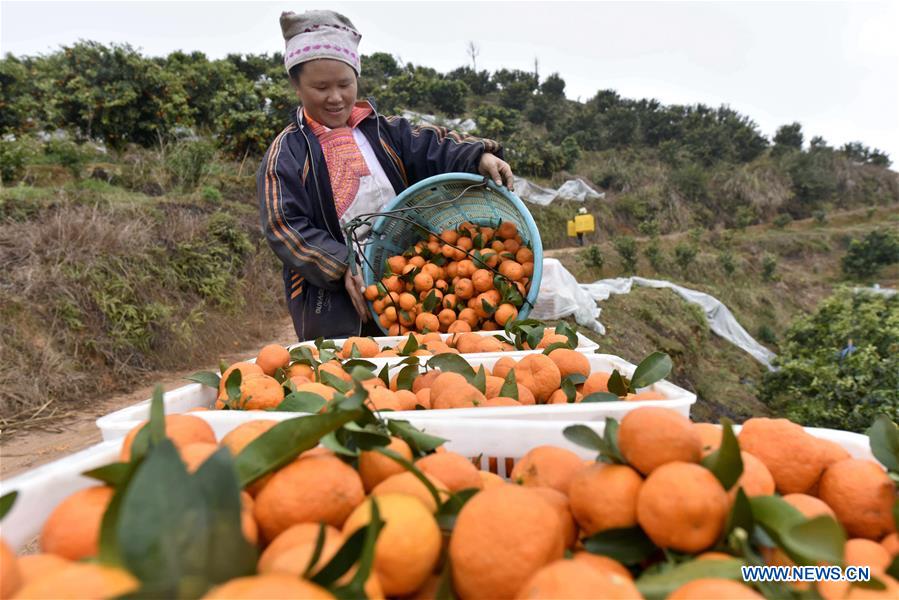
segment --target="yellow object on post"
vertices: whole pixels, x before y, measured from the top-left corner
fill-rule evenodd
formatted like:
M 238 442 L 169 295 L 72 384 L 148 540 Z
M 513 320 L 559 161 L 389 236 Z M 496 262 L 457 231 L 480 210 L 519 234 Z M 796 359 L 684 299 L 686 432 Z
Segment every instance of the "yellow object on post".
M 590 233 L 595 231 L 595 220 L 593 214 L 588 214 L 584 215 L 576 215 L 574 222 L 575 233 Z M 571 229 L 571 225 L 569 225 L 569 230 Z
M 576 224 L 575 220 L 568 220 L 567 223 L 567 237 L 576 237 Z

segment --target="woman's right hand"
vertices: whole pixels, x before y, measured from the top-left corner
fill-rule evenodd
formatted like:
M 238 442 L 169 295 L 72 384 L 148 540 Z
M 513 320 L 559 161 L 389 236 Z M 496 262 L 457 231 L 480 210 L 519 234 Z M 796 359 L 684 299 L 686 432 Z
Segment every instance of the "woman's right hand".
M 370 315 L 367 304 L 363 294 L 365 287 L 363 279 L 360 275 L 352 273 L 352 269 L 348 266 L 344 276 L 344 284 L 353 304 L 363 323 L 370 319 Z

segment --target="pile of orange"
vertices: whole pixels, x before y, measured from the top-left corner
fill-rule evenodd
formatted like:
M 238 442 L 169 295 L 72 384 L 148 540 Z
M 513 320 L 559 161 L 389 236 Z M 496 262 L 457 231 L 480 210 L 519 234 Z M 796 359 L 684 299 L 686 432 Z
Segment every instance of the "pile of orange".
M 413 331 L 424 332 L 463 332 L 501 329 L 507 322 L 515 320 L 527 294 L 534 269 L 534 254 L 524 243 L 514 223 L 506 221 L 494 228 L 466 223 L 419 241 L 402 254 L 388 258 L 384 275 L 380 282 L 369 285 L 363 294 L 371 304 L 383 329 L 391 336 Z
M 899 550 L 892 508 L 897 496 L 896 487 L 878 463 L 851 458 L 841 447 L 812 436 L 785 419 L 749 419 L 737 438 L 744 458 L 744 474 L 730 492 L 699 461 L 721 443 L 720 427 L 693 423 L 678 413 L 646 406 L 630 412 L 620 423 L 617 444 L 627 464 L 609 464 L 584 459 L 569 450 L 551 446 L 536 446 L 517 461 L 508 481 L 475 467 L 471 459 L 442 449 L 416 460 L 407 442 L 392 437 L 389 448 L 415 465 L 438 490 L 441 499 L 465 489 L 477 490 L 460 511 L 451 530 L 440 531 L 434 498 L 416 476 L 377 452 L 362 452 L 358 459 L 343 459 L 319 446 L 243 490 L 244 536 L 260 549 L 256 575 L 234 579 L 209 592 L 208 598 L 298 597 L 331 598 L 331 594 L 303 577 L 315 551 L 320 524 L 324 524 L 324 541 L 315 571 L 334 555 L 349 535 L 369 522 L 373 497 L 386 524 L 376 543 L 372 573 L 365 586 L 369 598 L 400 597 L 433 598 L 448 558 L 455 595 L 463 598 L 641 598 L 635 577 L 664 557 L 661 553 L 628 568 L 609 557 L 585 552 L 584 539 L 602 531 L 639 526 L 656 546 L 702 562 L 735 558 L 718 544 L 739 485 L 749 497 L 779 494 L 808 518 L 823 514 L 835 518 L 848 534 L 844 563 L 868 566 L 886 589 L 862 589 L 840 582 L 816 584 L 822 598 L 897 598 L 899 583 L 884 572 Z M 86 597 L 107 597 L 134 591 L 137 581 L 123 570 L 80 561 L 96 556 L 101 519 L 112 493 L 101 485 L 75 493 L 60 503 L 42 528 L 40 554 L 17 557 L 1 544 L 2 597 L 56 597 L 73 588 Z M 191 470 L 220 445 L 236 454 L 276 422 L 263 420 L 244 423 L 217 442 L 207 423 L 194 415 L 166 416 L 167 432 Z M 668 598 L 762 598 L 745 582 L 701 577 L 685 583 Z M 778 548 L 757 548 L 770 564 L 790 564 Z M 533 378 L 544 380 L 538 369 Z

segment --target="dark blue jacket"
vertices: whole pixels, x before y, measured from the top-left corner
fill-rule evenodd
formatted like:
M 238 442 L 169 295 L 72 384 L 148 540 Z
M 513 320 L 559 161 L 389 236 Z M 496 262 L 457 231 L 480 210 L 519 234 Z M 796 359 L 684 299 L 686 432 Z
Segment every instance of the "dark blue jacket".
M 257 191 L 262 229 L 271 247 L 283 263 L 287 302 L 299 341 L 320 337 L 335 338 L 360 335 L 361 322 L 344 287 L 343 279 L 348 261 L 347 243 L 340 228 L 324 156 L 318 140 L 306 124 L 302 109 L 297 107 L 293 120 L 275 139 L 267 151 L 257 172 Z M 357 126 L 366 137 L 397 194 L 418 181 L 446 172 L 476 172 L 482 153 L 489 152 L 501 156 L 501 149 L 496 142 L 472 137 L 434 126 L 414 126 L 402 118 L 381 116 L 376 111 Z

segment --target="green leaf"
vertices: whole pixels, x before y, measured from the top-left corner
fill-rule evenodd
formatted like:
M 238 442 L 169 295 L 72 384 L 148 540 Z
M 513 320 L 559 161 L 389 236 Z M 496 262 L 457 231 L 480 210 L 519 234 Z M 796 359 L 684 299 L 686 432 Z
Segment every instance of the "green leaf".
M 577 335 L 577 331 L 566 321 L 561 321 L 555 326 L 555 334 L 563 335 L 568 338 L 568 343 L 566 347 L 573 349 L 578 348 L 579 342 Z
M 390 381 L 390 377 L 389 372 L 390 368 L 388 364 L 385 364 L 382 368 L 378 375 L 378 376 L 389 389 Z
M 415 380 L 420 374 L 420 370 L 419 365 L 407 365 L 400 370 L 397 376 L 397 390 L 412 390 L 413 384 Z
M 312 366 L 318 363 L 310 348 L 306 345 L 302 345 L 295 348 L 290 351 L 291 360 L 291 364 L 306 364 Z
M 660 352 L 653 352 L 640 363 L 636 369 L 631 380 L 631 387 L 635 393 L 637 389 L 647 387 L 666 378 L 671 371 L 673 366 L 671 359 L 667 354 Z
M 780 548 L 795 562 L 800 565 L 813 565 L 823 562 L 834 564 L 841 564 L 845 535 L 841 527 L 830 517 L 819 517 L 809 520 L 804 517 L 802 513 L 778 496 L 750 497 L 753 518 Z
M 241 489 L 238 482 L 233 459 L 227 448 L 220 448 L 201 464 L 192 478 L 197 485 L 202 495 L 202 500 L 197 504 L 203 504 L 208 514 L 208 519 L 204 534 L 207 538 L 207 553 L 204 573 L 207 581 L 211 584 L 219 584 L 236 577 L 254 574 L 258 557 L 256 549 L 244 537 L 242 527 L 242 510 Z
M 748 534 L 754 530 L 754 522 L 752 510 L 748 497 L 742 487 L 737 488 L 735 499 L 728 516 L 725 528 L 725 538 L 731 534 L 735 529 L 739 528 Z
M 595 392 L 582 398 L 581 402 L 584 403 L 607 402 L 615 402 L 622 401 L 620 397 L 612 393 L 606 392 Z
M 446 553 L 443 567 L 439 579 L 438 587 L 435 594 L 435 600 L 456 600 L 456 596 L 453 589 L 451 560 L 448 553 Z
M 565 427 L 563 434 L 566 439 L 577 445 L 599 453 L 604 447 L 604 441 L 601 435 L 586 425 L 578 424 Z
M 474 376 L 470 378 L 469 382 L 483 394 L 486 393 L 486 373 L 485 369 L 482 364 L 478 369 Z
M 171 441 L 166 439 L 153 446 L 136 471 L 122 498 L 116 531 L 117 544 L 124 566 L 141 581 L 141 593 L 149 596 L 162 597 L 199 597 L 207 590 L 209 582 L 206 577 L 206 559 L 210 551 L 207 534 L 210 518 L 198 485 L 188 474 L 178 453 Z
M 314 572 L 319 560 L 320 560 L 326 536 L 325 533 L 326 529 L 326 525 L 324 522 L 320 522 L 313 553 L 302 575 L 303 578 L 310 579 Z
M 738 442 L 732 428 L 732 421 L 726 418 L 722 418 L 722 439 L 721 444 L 717 450 L 702 459 L 701 463 L 714 474 L 725 490 L 729 490 L 739 479 L 743 471 L 743 463 Z
M 546 347 L 543 351 L 543 355 L 549 355 L 553 351 L 557 349 L 570 349 L 569 344 L 565 342 L 555 342 Z
M 566 398 L 566 403 L 573 403 L 576 401 L 577 393 L 576 385 L 567 377 L 562 380 L 560 389 L 562 390 Z
M 572 373 L 563 378 L 569 381 L 576 386 L 585 383 L 587 377 L 579 373 Z
M 358 347 L 354 342 L 351 347 L 350 358 L 356 359 L 361 358 L 362 354 Z
M 226 405 L 232 409 L 238 409 L 242 408 L 240 405 L 241 394 L 242 374 L 239 369 L 236 369 L 230 373 L 225 383 L 225 387 L 227 398 Z
M 220 359 L 219 364 L 219 376 L 223 374 L 229 367 L 228 363 L 223 360 Z
M 420 347 L 417 339 L 411 332 L 408 337 L 406 342 L 400 352 L 401 355 L 410 355 L 417 351 Z
M 610 392 L 620 397 L 626 396 L 629 391 L 629 383 L 626 378 L 621 375 L 617 369 L 614 369 L 610 377 L 607 386 Z
M 636 565 L 656 553 L 658 549 L 639 526 L 629 528 L 621 528 L 604 530 L 584 540 L 584 547 L 590 553 L 608 556 L 626 565 Z
M 365 598 L 364 585 L 370 575 L 374 560 L 375 547 L 377 539 L 385 524 L 381 518 L 376 498 L 372 497 L 368 500 L 371 504 L 371 513 L 369 524 L 353 533 L 324 568 L 315 575 L 313 581 L 322 585 L 327 585 L 335 582 L 348 572 L 352 566 L 358 562 L 358 567 L 350 582 L 338 590 L 338 596 L 346 596 L 358 598 Z
M 341 393 L 345 394 L 352 389 L 352 383 L 344 380 L 330 372 L 322 370 L 319 370 L 319 376 L 320 382 L 328 386 L 333 388 Z
M 432 312 L 435 307 L 437 306 L 438 300 L 436 292 L 433 288 L 426 297 L 422 304 L 424 312 Z
M 886 571 L 887 574 L 895 579 L 899 580 L 899 555 L 896 555 L 893 559 Z
M 601 458 L 608 462 L 623 464 L 627 464 L 621 453 L 618 443 L 618 436 L 619 422 L 606 416 L 603 437 L 605 447 L 601 454 Z
M 121 462 L 117 462 L 84 472 L 82 475 L 88 477 L 101 481 L 111 486 L 116 487 L 123 486 L 130 478 L 134 469 L 134 464 L 129 462 L 125 463 Z
M 0 521 L 10 511 L 14 504 L 18 495 L 18 491 L 12 491 L 0 497 Z
M 321 411 L 321 409 L 327 405 L 327 401 L 320 395 L 310 392 L 294 392 L 286 396 L 283 401 L 279 404 L 276 410 L 284 412 L 299 412 L 315 414 Z
M 670 569 L 655 573 L 650 573 L 640 576 L 635 582 L 639 590 L 646 600 L 662 600 L 668 597 L 674 590 L 691 581 L 704 578 L 727 579 L 743 583 L 741 568 L 745 563 L 739 559 L 710 560 L 693 560 L 679 564 Z
M 244 487 L 262 476 L 285 465 L 295 459 L 299 454 L 316 446 L 324 435 L 364 415 L 366 411 L 360 407 L 355 409 L 339 410 L 319 415 L 313 415 L 286 420 L 276 425 L 248 444 L 236 457 L 236 465 L 241 487 Z
M 355 369 L 363 369 L 368 372 L 369 375 L 373 373 L 377 368 L 376 364 L 367 360 L 357 358 L 349 360 L 343 363 L 344 370 L 352 374 Z
M 450 532 L 454 527 L 457 516 L 466 503 L 476 494 L 481 490 L 473 488 L 460 490 L 450 495 L 444 503 L 439 508 L 435 516 L 442 531 L 446 532 Z
M 866 432 L 868 436 L 872 453 L 887 470 L 894 472 L 899 472 L 899 427 L 885 415 L 880 415 L 869 428 Z
M 389 445 L 391 440 L 389 436 L 385 434 L 383 428 L 377 425 L 371 424 L 361 426 L 353 422 L 349 422 L 338 432 L 344 435 L 344 439 L 350 442 L 351 446 L 360 450 L 369 451 Z
M 427 362 L 427 366 L 431 369 L 438 369 L 444 372 L 453 372 L 463 375 L 467 380 L 471 380 L 475 374 L 473 369 L 465 359 L 458 354 L 446 353 L 433 356 Z
M 184 379 L 196 382 L 208 387 L 218 389 L 221 379 L 220 375 L 210 371 L 203 371 L 192 374 Z
M 446 439 L 428 434 L 418 429 L 407 421 L 394 419 L 388 419 L 387 424 L 388 430 L 394 435 L 404 440 L 410 447 L 415 455 L 421 456 L 434 450 L 448 441 Z
M 482 298 L 481 301 L 483 310 L 488 316 L 492 316 L 496 311 L 497 307 L 492 304 L 485 299 Z
M 506 397 L 518 400 L 519 398 L 518 386 L 514 369 L 510 369 L 498 394 L 502 397 Z
M 109 566 L 123 566 L 123 560 L 118 541 L 118 525 L 121 512 L 121 507 L 125 492 L 125 484 L 117 487 L 104 513 L 101 524 L 98 543 L 99 547 L 98 557 L 99 563 Z
M 156 445 L 166 438 L 165 409 L 162 385 L 155 386 L 151 400 L 149 426 L 150 438 L 151 444 Z

